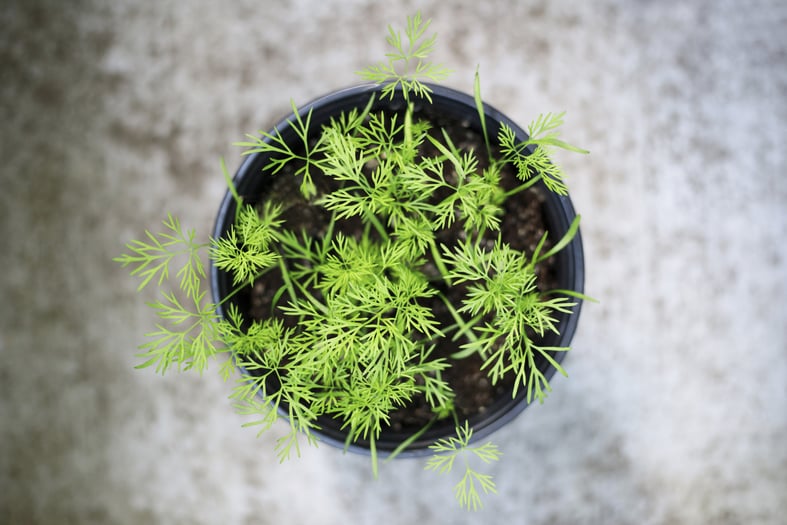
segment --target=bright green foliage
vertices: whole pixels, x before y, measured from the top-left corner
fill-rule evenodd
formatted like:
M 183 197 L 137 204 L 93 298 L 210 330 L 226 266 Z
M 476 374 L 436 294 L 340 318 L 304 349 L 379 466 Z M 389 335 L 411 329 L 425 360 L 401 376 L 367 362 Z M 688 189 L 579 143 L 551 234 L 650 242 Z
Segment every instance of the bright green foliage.
M 313 165 L 312 166 L 313 151 L 308 139 L 311 119 L 311 111 L 308 112 L 305 119 L 302 118 L 295 105 L 294 101 L 291 101 L 294 118 L 289 123 L 291 129 L 299 139 L 297 145 L 293 145 L 286 141 L 279 131 L 269 133 L 263 130 L 258 130 L 258 135 L 247 134 L 248 142 L 236 142 L 234 145 L 247 148 L 243 154 L 265 153 L 270 154 L 269 160 L 264 169 L 273 174 L 277 173 L 285 166 L 291 166 L 299 164 L 293 161 L 300 161 L 300 166 L 295 170 L 295 174 L 302 177 L 301 192 L 307 198 L 314 196 L 316 191 L 311 176 Z
M 476 330 L 476 337 L 463 345 L 463 349 L 479 354 L 485 359 L 483 368 L 488 370 L 493 384 L 510 372 L 515 374 L 514 396 L 520 386 L 527 385 L 529 402 L 535 396 L 542 402 L 545 396 L 544 388 L 549 389 L 547 382 L 535 363 L 536 355 L 540 355 L 565 376 L 565 371 L 548 352 L 569 350 L 563 347 L 543 347 L 533 343 L 533 335 L 544 336 L 547 331 L 558 333 L 556 319 L 552 316 L 556 312 L 571 313 L 571 309 L 576 303 L 564 297 L 543 298 L 537 287 L 534 265 L 522 254 L 499 242 L 489 251 L 466 242 L 457 245 L 453 251 L 444 247 L 444 260 L 451 268 L 447 276 L 456 284 L 469 283 L 467 298 L 457 312 L 466 313 L 477 319 L 491 313 L 496 314 L 492 320 L 483 322 Z
M 200 253 L 207 245 L 194 242 L 194 230 L 183 231 L 179 221 L 170 214 L 164 222 L 165 231 L 157 234 L 146 231 L 147 241 L 134 240 L 125 246 L 131 252 L 113 259 L 124 267 L 133 266 L 130 275 L 142 277 L 138 290 L 142 289 L 156 278 L 159 288 L 169 279 L 171 265 L 181 260 L 181 266 L 176 275 L 179 279 L 179 286 L 186 299 L 185 304 L 173 293 L 163 293 L 162 298 L 148 304 L 162 321 L 156 325 L 156 330 L 145 335 L 151 340 L 139 347 L 143 352 L 138 355 L 146 360 L 138 368 L 155 365 L 157 371 L 163 373 L 172 365 L 177 365 L 179 369 L 191 369 L 204 370 L 210 357 L 216 354 L 220 339 L 214 313 L 216 306 L 205 301 L 204 281 L 206 276 Z
M 300 279 L 312 283 L 321 300 L 300 287 L 298 297 L 280 308 L 284 314 L 298 318 L 301 331 L 291 345 L 297 346 L 298 368 L 309 372 L 304 381 L 313 389 L 318 384 L 319 397 L 310 405 L 315 412 L 331 414 L 344 421 L 352 436 L 364 439 L 376 439 L 392 410 L 405 405 L 417 392 L 424 392 L 428 398 L 447 402 L 453 397 L 448 386 L 434 377 L 448 365 L 443 359 L 429 359 L 429 349 L 421 342 L 433 340 L 441 335 L 431 311 L 419 303 L 436 293 L 422 274 L 412 269 L 413 260 L 401 244 L 391 241 L 376 244 L 367 238 L 360 241 L 337 234 L 326 253 L 314 252 L 309 254 L 310 268 L 300 270 Z
M 397 86 L 401 85 L 404 89 L 405 99 L 412 95 L 425 98 L 431 102 L 429 87 L 423 84 L 421 80 L 441 81 L 450 74 L 450 70 L 440 65 L 433 64 L 427 60 L 433 49 L 437 35 L 425 36 L 431 21 L 422 22 L 420 12 L 413 17 L 408 17 L 405 38 L 391 26 L 387 27 L 390 32 L 386 42 L 394 49 L 387 54 L 388 60 L 375 66 L 371 66 L 357 73 L 364 79 L 380 84 L 385 84 L 383 95 L 392 98 Z
M 482 508 L 481 494 L 497 494 L 496 486 L 491 475 L 480 473 L 471 466 L 469 459 L 475 457 L 486 465 L 503 457 L 497 446 L 489 442 L 479 446 L 473 446 L 469 445 L 473 432 L 466 420 L 464 426 L 457 426 L 457 436 L 439 440 L 429 448 L 436 453 L 427 462 L 426 469 L 445 474 L 452 472 L 458 457 L 462 459 L 464 468 L 463 476 L 454 488 L 454 493 L 460 505 L 464 508 L 476 511 Z
M 228 345 L 233 345 L 238 364 L 244 372 L 231 396 L 239 413 L 263 417 L 245 426 L 261 426 L 260 433 L 270 428 L 279 418 L 278 410 L 285 405 L 291 432 L 277 442 L 277 452 L 280 460 L 287 459 L 293 450 L 299 455 L 297 436 L 303 433 L 311 443 L 315 440 L 309 431 L 314 427 L 315 411 L 310 406 L 318 399 L 313 387 L 315 383 L 308 378 L 317 370 L 301 360 L 299 354 L 303 349 L 293 329 L 285 329 L 281 320 L 273 318 L 253 322 L 247 330 L 242 329 L 243 319 L 235 306 L 229 308 L 230 323 L 224 324 L 225 338 Z M 266 399 L 265 403 L 260 403 L 259 398 Z M 274 384 L 275 388 L 269 388 L 269 384 Z
M 559 139 L 557 129 L 562 126 L 564 113 L 557 114 L 547 113 L 541 115 L 528 126 L 529 139 L 523 142 L 517 142 L 515 133 L 511 128 L 505 125 L 501 126 L 498 139 L 505 160 L 515 164 L 520 179 L 525 180 L 534 175 L 541 177 L 548 188 L 557 194 L 566 195 L 567 190 L 562 169 L 549 158 L 550 150 L 557 147 L 579 153 L 588 154 L 586 150 L 573 146 Z
M 221 351 L 230 355 L 219 371 L 226 379 L 237 366 L 241 374 L 231 396 L 239 413 L 255 418 L 244 426 L 257 426 L 262 433 L 283 418 L 291 431 L 277 442 L 276 452 L 281 461 L 299 452 L 299 435 L 314 443 L 319 417 L 334 417 L 349 434 L 348 442 L 369 441 L 375 474 L 377 467 L 376 443 L 394 411 L 422 398 L 435 415 L 433 420 L 462 417 L 454 407 L 454 393 L 443 375 L 458 360 L 478 353 L 492 385 L 507 377 L 514 377 L 514 394 L 525 388 L 528 400 L 543 400 L 550 387 L 542 370 L 547 363 L 566 374 L 552 354 L 569 350 L 541 345 L 543 335 L 558 332 L 558 314 L 570 313 L 582 294 L 568 290 L 540 290 L 535 266 L 564 248 L 578 232 L 579 218 L 549 247 L 545 234 L 533 254 L 517 251 L 502 241 L 501 220 L 506 200 L 540 180 L 555 193 L 567 192 L 562 171 L 546 156 L 550 147 L 585 152 L 556 138 L 563 115 L 544 114 L 529 125 L 530 139 L 520 143 L 511 129 L 503 126 L 494 145 L 483 126 L 485 152 L 472 151 L 453 143 L 448 133 L 417 117 L 414 98 L 431 99 L 423 79 L 440 80 L 448 71 L 427 61 L 436 38 L 424 36 L 430 24 L 417 15 L 409 19 L 404 38 L 390 27 L 388 62 L 360 72 L 364 78 L 385 84 L 382 96 L 392 96 L 399 85 L 408 104 L 401 114 L 372 111 L 373 99 L 364 107 L 337 116 L 321 129 L 311 128 L 311 111 L 300 113 L 294 104 L 290 130 L 248 136 L 245 153 L 266 154 L 265 175 L 290 172 L 300 181 L 300 205 L 322 207 L 332 219 L 316 238 L 290 227 L 284 218 L 297 197 L 247 204 L 231 186 L 238 212 L 227 234 L 206 244 L 195 243 L 193 231 L 184 232 L 177 219 L 169 215 L 163 232 L 126 245 L 130 253 L 114 259 L 142 279 L 141 288 L 154 281 L 162 288 L 175 261 L 183 261 L 177 273 L 183 298 L 169 291 L 150 305 L 162 321 L 141 347 L 144 364 L 164 373 L 169 367 L 204 369 L 210 358 Z M 274 273 L 284 283 L 273 295 L 271 316 L 264 320 L 249 319 L 231 303 L 226 306 L 227 319 L 217 319 L 216 306 L 205 300 L 205 272 L 199 255 L 206 251 L 216 267 L 231 273 L 236 291 L 247 288 L 266 273 Z M 486 464 L 501 457 L 495 445 L 469 446 L 472 430 L 466 421 L 455 437 L 436 442 L 427 469 L 450 472 L 459 456 L 465 460 L 465 472 L 454 491 L 462 507 L 480 509 L 481 495 L 496 492 L 491 477 L 471 469 L 466 460 L 473 456 Z M 512 165 L 522 183 L 507 192 L 501 186 L 501 178 Z M 450 358 L 435 355 L 435 349 L 450 338 L 459 348 Z M 453 322 L 439 322 L 432 305 L 445 304 Z M 460 286 L 458 304 L 452 304 L 445 290 Z M 476 75 L 475 105 L 481 111 L 480 83 Z M 459 234 L 449 239 L 444 230 L 454 227 Z M 322 190 L 324 177 L 334 190 Z M 297 137 L 293 144 L 284 138 L 288 133 Z M 343 229 L 348 220 L 359 227 Z
M 211 253 L 214 263 L 218 268 L 232 273 L 235 286 L 243 283 L 252 284 L 260 271 L 273 265 L 278 260 L 278 254 L 270 248 L 271 243 L 275 241 L 275 232 L 282 222 L 278 217 L 281 212 L 281 206 L 267 202 L 261 213 L 251 206 L 242 206 L 237 216 L 236 224 L 232 226 L 226 236 L 212 241 Z
M 147 241 L 133 240 L 125 246 L 131 253 L 113 259 L 124 267 L 135 265 L 134 269 L 129 273 L 133 276 L 140 276 L 142 280 L 138 287 L 140 291 L 157 276 L 159 287 L 169 276 L 170 266 L 177 257 L 184 256 L 185 260 L 177 274 L 180 279 L 180 287 L 188 296 L 193 298 L 198 294 L 200 280 L 205 278 L 204 267 L 199 257 L 199 252 L 204 245 L 194 242 L 195 230 L 189 230 L 184 232 L 178 219 L 169 214 L 164 223 L 166 230 L 156 235 L 146 230 Z
M 156 372 L 165 372 L 171 364 L 176 364 L 180 368 L 186 370 L 194 368 L 200 371 L 205 369 L 209 359 L 218 352 L 217 346 L 220 342 L 217 325 L 215 321 L 215 305 L 204 301 L 205 291 L 193 298 L 193 304 L 183 305 L 173 293 L 163 293 L 163 299 L 148 304 L 166 324 L 156 324 L 157 330 L 145 335 L 151 340 L 139 347 L 143 352 L 139 356 L 147 360 L 137 367 L 143 368 L 156 364 Z

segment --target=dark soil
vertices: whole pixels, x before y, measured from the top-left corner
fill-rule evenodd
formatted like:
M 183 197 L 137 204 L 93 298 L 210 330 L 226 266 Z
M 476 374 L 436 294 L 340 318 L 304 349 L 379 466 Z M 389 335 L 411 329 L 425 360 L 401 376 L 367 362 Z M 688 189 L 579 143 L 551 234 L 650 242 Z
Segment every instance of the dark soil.
M 502 396 L 511 396 L 513 377 L 505 377 L 495 385 L 491 384 L 486 372 L 481 369 L 483 359 L 475 355 L 464 359 L 450 359 L 452 366 L 443 372 L 443 377 L 449 384 L 455 394 L 455 405 L 460 420 L 483 413 L 492 402 Z M 531 255 L 546 229 L 542 206 L 543 199 L 537 190 L 531 189 L 514 195 L 506 201 L 501 222 L 502 240 L 513 248 Z M 325 210 L 310 203 L 301 197 L 299 191 L 300 180 L 291 174 L 283 173 L 275 177 L 269 192 L 285 204 L 285 227 L 294 231 L 305 231 L 308 235 L 319 238 L 323 235 L 331 217 Z M 259 320 L 276 314 L 271 302 L 283 283 L 279 272 L 270 272 L 259 279 L 250 292 L 248 300 L 251 318 Z M 447 120 L 424 113 L 420 116 L 432 121 L 435 133 L 439 134 L 441 128 L 447 131 L 455 145 L 463 150 L 485 152 L 483 138 L 468 127 L 468 123 Z M 391 414 L 391 431 L 416 431 L 433 418 L 434 414 L 423 398 L 415 398 L 411 404 Z M 537 268 L 538 282 L 542 289 L 555 288 L 555 278 L 551 261 L 547 260 Z M 432 355 L 436 357 L 448 357 L 458 351 L 465 339 L 454 342 L 447 338 L 438 342 Z M 464 236 L 464 232 L 456 225 L 437 234 L 438 243 L 451 244 Z M 435 299 L 431 305 L 435 318 L 447 325 L 453 324 L 453 319 L 441 300 Z M 362 224 L 357 220 L 348 220 L 337 223 L 337 229 L 348 236 L 361 236 Z M 316 176 L 314 181 L 320 194 L 336 189 L 335 180 Z M 520 184 L 512 170 L 504 170 L 501 185 L 508 190 Z M 445 288 L 444 293 L 457 305 L 465 292 L 463 287 Z M 495 242 L 498 232 L 492 232 L 486 240 L 490 245 Z M 486 155 L 480 154 L 478 159 L 483 169 Z M 285 322 L 293 322 L 285 316 Z

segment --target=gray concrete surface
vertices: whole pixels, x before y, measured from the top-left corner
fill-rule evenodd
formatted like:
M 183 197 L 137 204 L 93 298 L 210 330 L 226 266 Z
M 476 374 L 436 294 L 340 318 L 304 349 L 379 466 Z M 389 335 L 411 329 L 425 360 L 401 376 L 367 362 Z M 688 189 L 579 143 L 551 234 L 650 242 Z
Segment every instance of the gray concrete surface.
M 240 152 L 230 144 L 247 132 L 267 127 L 286 112 L 291 97 L 298 103 L 356 81 L 352 72 L 382 57 L 386 23 L 399 23 L 420 6 L 415 2 L 325 1 L 8 1 L 0 5 L 0 523 L 326 524 L 367 523 L 686 524 L 782 524 L 787 485 L 787 329 L 785 304 L 787 205 L 787 5 L 783 2 L 605 0 L 601 2 L 424 1 L 419 4 L 440 35 L 436 57 L 456 70 L 447 84 L 470 91 L 475 67 L 480 63 L 486 99 L 523 124 L 541 111 L 568 110 L 566 138 L 593 151 L 590 157 L 562 156 L 583 222 L 589 292 L 603 302 L 586 307 L 567 367 L 571 378 L 555 380 L 553 395 L 494 436 L 506 456 L 494 469 L 501 491 L 478 516 L 456 510 L 447 480 L 436 479 L 417 461 L 393 462 L 373 481 L 365 457 L 345 456 L 330 447 L 306 449 L 300 459 L 278 465 L 271 445 L 283 428 L 257 439 L 230 408 L 229 387 L 213 372 L 200 376 L 133 371 L 135 347 L 153 321 L 133 283 L 111 260 L 128 240 L 157 225 L 169 210 L 206 236 L 224 188 L 218 158 L 237 166 Z

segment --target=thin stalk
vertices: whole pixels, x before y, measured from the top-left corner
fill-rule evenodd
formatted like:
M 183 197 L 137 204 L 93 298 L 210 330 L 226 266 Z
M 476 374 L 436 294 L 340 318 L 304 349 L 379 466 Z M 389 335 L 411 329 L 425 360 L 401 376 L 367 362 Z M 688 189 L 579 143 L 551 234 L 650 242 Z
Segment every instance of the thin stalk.
M 483 105 L 481 94 L 480 79 L 479 68 L 477 67 L 475 72 L 474 81 L 474 98 L 476 109 L 478 113 L 488 157 L 491 162 L 492 159 L 492 150 L 486 124 L 486 114 Z
M 372 463 L 372 470 L 374 479 L 378 479 L 378 458 L 376 448 L 376 441 L 372 435 L 369 442 L 370 446 L 370 452 Z
M 407 112 L 405 112 L 404 125 L 404 138 L 405 144 L 407 151 L 411 151 L 413 143 L 412 130 L 412 115 L 414 110 L 414 106 L 412 102 L 408 104 Z
M 503 198 L 506 199 L 516 194 L 526 190 L 531 187 L 538 182 L 542 178 L 542 174 L 538 174 L 527 181 L 521 185 L 507 192 L 503 196 Z
M 454 340 L 463 335 L 472 342 L 477 342 L 477 336 L 472 332 L 472 327 L 480 320 L 481 316 L 477 316 L 469 323 L 465 322 L 459 313 L 445 296 L 440 292 L 439 296 L 446 306 L 459 328 L 458 333 L 460 335 L 455 336 Z M 463 358 L 468 356 L 475 352 L 475 350 L 462 350 L 451 355 L 452 358 Z
M 431 253 L 435 263 L 438 269 L 445 281 L 449 286 L 452 286 L 451 280 L 448 276 L 448 271 L 446 266 L 440 255 L 435 242 L 433 238 L 431 238 L 429 244 Z
M 380 235 L 383 241 L 389 241 L 389 236 L 383 225 L 375 215 L 369 212 L 365 217 L 375 228 Z
M 243 284 L 242 286 L 238 286 L 226 295 L 216 306 L 220 306 L 224 304 L 238 293 L 243 290 L 247 289 L 247 285 Z M 256 275 L 252 281 L 255 281 L 268 272 L 273 268 L 271 267 L 266 268 Z
M 237 191 L 233 182 L 232 178 L 228 172 L 224 158 L 222 157 L 220 162 L 223 175 L 228 188 L 232 195 L 236 203 L 236 207 L 240 208 L 242 204 L 242 200 Z
M 571 290 L 565 289 L 553 289 L 541 294 L 544 295 L 561 294 L 587 301 L 595 303 L 600 303 L 597 299 L 586 295 L 582 293 Z
M 436 422 L 438 418 L 436 417 L 431 420 L 419 430 L 397 446 L 386 459 L 383 463 L 388 463 L 394 459 L 409 446 L 422 435 Z
M 551 249 L 544 254 L 539 256 L 536 262 L 540 262 L 547 259 L 560 251 L 572 241 L 578 231 L 581 218 L 581 215 L 576 215 L 565 234 Z

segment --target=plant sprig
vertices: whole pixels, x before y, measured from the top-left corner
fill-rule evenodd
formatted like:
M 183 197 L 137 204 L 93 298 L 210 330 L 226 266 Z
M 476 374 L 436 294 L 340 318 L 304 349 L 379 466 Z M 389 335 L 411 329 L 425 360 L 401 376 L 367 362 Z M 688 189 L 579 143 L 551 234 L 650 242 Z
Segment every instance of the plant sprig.
M 134 240 L 127 244 L 125 248 L 131 252 L 112 259 L 116 262 L 121 263 L 122 267 L 135 266 L 130 272 L 130 276 L 138 276 L 142 278 L 137 290 L 141 290 L 157 277 L 157 284 L 160 288 L 169 277 L 170 267 L 179 256 L 184 259 L 181 268 L 177 271 L 177 275 L 180 279 L 180 287 L 188 297 L 193 298 L 199 293 L 201 281 L 205 278 L 204 266 L 200 258 L 200 251 L 206 245 L 195 242 L 195 230 L 183 230 L 178 219 L 169 213 L 167 218 L 163 223 L 165 227 L 165 231 L 155 234 L 145 230 L 147 241 Z
M 389 34 L 386 41 L 394 50 L 386 54 L 388 61 L 357 72 L 363 79 L 385 85 L 381 95 L 392 98 L 400 85 L 406 101 L 413 95 L 424 98 L 431 102 L 431 90 L 422 80 L 440 81 L 446 78 L 452 71 L 441 65 L 435 64 L 427 60 L 433 50 L 437 35 L 424 36 L 432 21 L 422 22 L 420 11 L 415 16 L 407 18 L 407 27 L 405 31 L 405 38 L 391 26 L 388 27 Z
M 550 153 L 552 149 L 559 148 L 588 155 L 588 151 L 558 139 L 558 128 L 563 125 L 564 112 L 557 114 L 548 113 L 539 115 L 528 127 L 529 138 L 524 141 L 518 141 L 515 132 L 505 124 L 501 126 L 498 137 L 502 153 L 506 161 L 510 162 L 516 167 L 519 178 L 524 181 L 534 176 L 541 178 L 546 186 L 552 191 L 560 195 L 567 195 L 564 171 L 550 159 Z
M 145 360 L 136 368 L 144 368 L 155 365 L 156 372 L 164 373 L 172 364 L 183 370 L 195 369 L 201 372 L 205 369 L 210 358 L 219 353 L 221 347 L 219 329 L 215 315 L 215 305 L 205 300 L 206 292 L 204 283 L 206 276 L 201 256 L 207 245 L 195 242 L 195 230 L 183 230 L 178 219 L 170 214 L 164 222 L 164 231 L 157 233 L 146 231 L 147 241 L 134 240 L 125 246 L 129 252 L 113 259 L 124 267 L 132 266 L 131 275 L 143 278 L 137 289 L 142 289 L 155 280 L 160 289 L 170 278 L 170 268 L 178 259 L 182 260 L 180 268 L 175 275 L 179 278 L 179 287 L 186 299 L 186 304 L 172 292 L 164 292 L 161 299 L 148 303 L 162 322 L 156 324 L 156 330 L 145 334 L 150 340 L 139 347 L 142 352 L 137 355 Z
M 217 267 L 232 274 L 234 284 L 239 285 L 243 283 L 251 285 L 261 270 L 273 266 L 280 256 L 270 245 L 278 240 L 278 229 L 283 222 L 279 217 L 282 210 L 281 206 L 267 201 L 261 212 L 249 205 L 241 206 L 235 222 L 224 237 L 212 240 L 211 247 L 211 257 Z
M 192 368 L 202 372 L 207 366 L 209 359 L 219 352 L 220 344 L 219 330 L 215 320 L 215 305 L 204 301 L 205 291 L 200 294 L 193 298 L 193 303 L 185 307 L 173 293 L 163 294 L 163 299 L 148 304 L 165 324 L 160 323 L 156 325 L 157 330 L 146 334 L 150 341 L 141 345 L 139 349 L 144 351 L 137 356 L 147 360 L 136 367 L 143 368 L 156 364 L 156 372 L 164 373 L 174 363 L 179 369 L 188 370 Z
M 278 129 L 270 133 L 263 130 L 258 130 L 258 136 L 247 134 L 248 141 L 238 141 L 234 145 L 246 148 L 242 155 L 261 153 L 268 155 L 268 162 L 264 169 L 275 175 L 285 166 L 301 165 L 295 169 L 295 174 L 302 177 L 301 192 L 307 199 L 316 195 L 316 189 L 312 180 L 313 160 L 316 151 L 320 149 L 320 144 L 310 144 L 309 135 L 311 128 L 311 109 L 303 119 L 294 101 L 290 100 L 293 111 L 293 118 L 289 122 L 290 129 L 294 132 L 298 139 L 298 148 L 292 146 L 282 135 Z M 303 151 L 299 151 L 299 147 L 303 147 Z
M 473 431 L 466 420 L 464 425 L 456 427 L 456 436 L 439 440 L 429 447 L 435 454 L 428 459 L 425 469 L 434 471 L 440 474 L 447 474 L 453 471 L 457 458 L 463 461 L 464 472 L 460 480 L 454 487 L 454 494 L 461 507 L 467 509 L 475 511 L 483 509 L 482 495 L 497 494 L 496 485 L 491 475 L 479 472 L 472 467 L 469 456 L 473 456 L 485 464 L 497 461 L 503 456 L 497 446 L 489 442 L 482 445 L 471 446 L 470 442 Z

